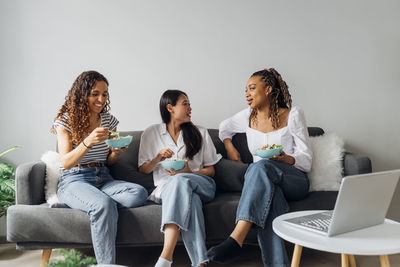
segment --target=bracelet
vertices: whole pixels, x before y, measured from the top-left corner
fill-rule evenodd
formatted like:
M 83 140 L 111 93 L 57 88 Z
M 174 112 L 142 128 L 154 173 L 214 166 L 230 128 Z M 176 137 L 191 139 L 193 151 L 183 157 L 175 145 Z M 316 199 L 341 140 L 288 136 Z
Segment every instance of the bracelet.
M 84 140 L 82 140 L 82 143 L 85 147 L 91 149 L 89 148 L 93 148 L 88 146 L 84 143 Z

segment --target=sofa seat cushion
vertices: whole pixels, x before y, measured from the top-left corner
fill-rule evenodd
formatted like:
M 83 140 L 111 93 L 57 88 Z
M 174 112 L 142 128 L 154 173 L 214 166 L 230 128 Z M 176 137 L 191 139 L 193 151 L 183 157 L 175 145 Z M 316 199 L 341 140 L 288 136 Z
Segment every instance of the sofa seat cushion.
M 58 244 L 63 247 L 62 243 L 91 244 L 90 225 L 89 216 L 83 212 L 79 210 L 67 208 L 50 208 L 48 204 L 40 205 L 15 205 L 10 207 L 8 211 L 7 222 L 8 227 L 7 238 L 10 242 L 22 243 L 26 242 L 33 243 L 37 242 Z M 145 206 L 136 208 L 125 208 L 119 209 L 119 215 L 117 241 L 117 245 L 129 245 L 133 246 L 148 245 L 161 245 L 163 242 L 163 236 L 160 231 L 161 215 L 161 206 L 149 201 Z M 234 226 L 237 205 L 240 198 L 240 193 L 226 193 L 217 195 L 214 201 L 204 205 L 207 239 L 214 240 L 223 240 L 227 237 Z
M 10 207 L 7 225 L 8 225 L 7 239 L 11 242 L 37 242 L 66 243 L 91 244 L 90 222 L 89 217 L 86 213 L 79 210 L 67 208 L 50 208 L 47 203 L 42 205 L 17 205 Z M 123 208 L 119 209 L 119 216 L 117 240 L 117 244 L 125 245 L 161 244 L 163 240 L 160 232 L 161 212 L 161 206 L 148 201 L 146 206 L 131 209 Z M 29 220 L 29 224 L 25 223 Z
M 305 210 L 333 210 L 336 200 L 338 193 L 337 191 L 318 191 L 314 192 L 309 192 L 305 199 L 301 199 L 303 200 L 293 201 L 289 202 L 289 207 L 291 212 Z
M 40 205 L 15 205 L 8 208 L 7 223 L 8 227 L 7 238 L 10 242 L 23 243 L 52 243 L 54 247 L 64 247 L 64 243 L 85 244 L 91 244 L 90 223 L 88 215 L 79 210 L 67 208 L 50 208 L 48 204 Z M 161 205 L 148 201 L 145 206 L 134 208 L 119 208 L 119 215 L 117 241 L 117 245 L 139 246 L 144 245 L 161 245 L 164 237 L 160 231 L 161 215 Z M 231 193 L 217 193 L 214 200 L 204 205 L 204 213 L 206 226 L 207 244 L 216 243 L 226 239 L 234 228 L 237 208 L 241 192 Z M 336 198 L 338 192 L 311 192 L 305 199 L 289 203 L 290 211 L 317 209 L 333 209 Z M 244 242 L 253 244 L 257 244 L 256 231 L 252 229 Z
M 67 208 L 49 208 L 48 204 L 44 204 L 42 205 L 18 205 L 12 206 L 8 209 L 7 222 L 7 239 L 11 242 L 34 242 L 87 243 L 91 243 L 90 230 L 90 225 L 88 216 L 83 211 Z

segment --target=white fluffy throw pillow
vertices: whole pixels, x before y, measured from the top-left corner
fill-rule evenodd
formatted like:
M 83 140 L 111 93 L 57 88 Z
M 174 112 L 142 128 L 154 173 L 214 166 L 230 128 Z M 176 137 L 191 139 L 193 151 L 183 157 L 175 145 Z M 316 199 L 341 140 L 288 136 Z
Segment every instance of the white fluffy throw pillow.
M 339 190 L 340 185 L 342 178 L 342 162 L 344 150 L 344 142 L 342 138 L 333 133 L 326 133 L 325 135 L 310 138 L 313 154 L 313 159 L 311 171 L 308 174 L 310 181 L 310 191 L 335 191 Z
M 60 158 L 58 153 L 54 151 L 49 151 L 42 155 L 41 159 L 46 165 L 45 191 L 45 198 L 50 207 L 55 206 L 60 203 L 57 196 L 57 190 L 58 180 L 61 175 L 60 170 L 61 163 Z

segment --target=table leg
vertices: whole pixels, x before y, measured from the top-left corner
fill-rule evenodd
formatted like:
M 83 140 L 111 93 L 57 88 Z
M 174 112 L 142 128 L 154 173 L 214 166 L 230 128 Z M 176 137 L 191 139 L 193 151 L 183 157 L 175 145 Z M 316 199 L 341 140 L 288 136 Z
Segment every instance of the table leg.
M 350 264 L 351 267 L 356 267 L 356 263 L 354 255 L 348 255 L 349 260 Z
M 380 259 L 381 267 L 390 267 L 390 263 L 389 260 L 388 255 L 380 255 Z
M 341 266 L 344 267 L 349 267 L 349 259 L 347 254 L 341 254 Z
M 291 265 L 291 267 L 299 267 L 299 265 L 301 257 L 302 250 L 302 246 L 301 246 L 297 244 L 295 244 L 292 260 Z

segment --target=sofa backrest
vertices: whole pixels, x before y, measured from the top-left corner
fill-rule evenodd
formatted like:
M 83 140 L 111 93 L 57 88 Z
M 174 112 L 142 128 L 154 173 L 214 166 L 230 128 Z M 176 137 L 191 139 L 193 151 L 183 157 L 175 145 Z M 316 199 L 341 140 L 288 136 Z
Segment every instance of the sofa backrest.
M 241 159 L 244 163 L 251 163 L 253 162 L 253 158 L 251 154 L 248 149 L 246 134 L 244 133 L 238 133 L 232 138 L 232 142 L 235 147 L 238 151 L 240 153 Z M 218 134 L 219 131 L 216 129 L 210 129 L 208 130 L 216 148 L 217 152 L 221 154 L 224 158 L 227 158 L 227 153 L 224 146 L 223 142 L 219 139 Z M 316 127 L 308 127 L 308 131 L 310 136 L 319 136 L 324 134 L 324 132 L 322 128 Z
M 128 150 L 122 153 L 119 160 L 113 165 L 110 168 L 111 175 L 116 179 L 123 180 L 140 184 L 150 191 L 154 189 L 152 174 L 143 174 L 138 171 L 138 156 L 141 134 L 142 136 L 143 131 L 121 131 L 119 135 L 124 136 L 129 135 L 133 136 L 133 140 L 128 149 Z M 232 142 L 239 152 L 244 163 L 252 163 L 252 156 L 247 147 L 247 141 L 245 133 L 240 133 L 233 136 Z M 226 151 L 222 141 L 218 138 L 218 129 L 208 129 L 209 133 L 216 148 L 217 152 L 221 154 L 226 160 L 227 156 Z M 308 127 L 309 135 L 312 136 L 318 136 L 324 134 L 323 128 L 315 127 Z

